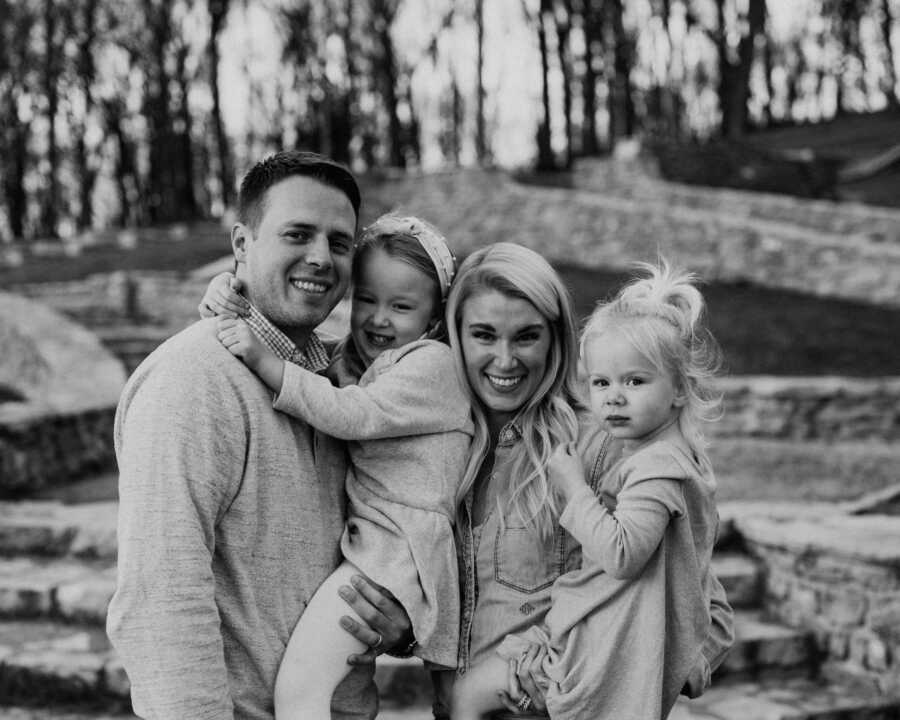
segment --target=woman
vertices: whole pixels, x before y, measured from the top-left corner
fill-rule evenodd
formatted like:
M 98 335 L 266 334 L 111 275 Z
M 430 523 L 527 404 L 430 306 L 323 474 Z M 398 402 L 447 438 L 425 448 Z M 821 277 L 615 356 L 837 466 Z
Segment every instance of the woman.
M 580 547 L 556 524 L 560 509 L 548 489 L 545 467 L 555 445 L 575 440 L 592 488 L 620 454 L 620 447 L 583 415 L 576 382 L 576 329 L 568 295 L 558 275 L 539 254 L 513 243 L 496 243 L 472 253 L 460 267 L 447 302 L 447 325 L 458 368 L 470 392 L 476 429 L 461 493 L 456 532 L 461 569 L 462 622 L 458 673 L 464 673 L 494 652 L 504 637 L 541 622 L 550 606 L 550 587 L 559 575 L 580 566 Z M 720 584 L 714 578 L 710 589 L 712 628 L 701 658 L 683 692 L 697 696 L 707 687 L 711 671 L 721 662 L 732 641 L 732 613 Z M 534 651 L 517 667 L 511 664 L 506 706 L 520 717 L 529 712 L 540 718 L 546 706 L 534 675 L 540 672 L 540 660 Z M 385 639 L 399 636 L 398 624 L 384 621 L 386 613 L 367 610 L 361 604 L 354 607 Z M 451 678 L 444 676 L 439 684 L 435 718 L 446 718 Z
M 589 484 L 596 488 L 600 477 L 619 455 L 620 447 L 583 415 L 576 380 L 577 337 L 568 295 L 558 275 L 540 255 L 513 243 L 498 243 L 475 252 L 462 264 L 448 299 L 447 325 L 459 368 L 470 389 L 476 431 L 465 476 L 457 530 L 463 578 L 460 674 L 494 652 L 504 637 L 540 622 L 549 608 L 551 583 L 561 574 L 580 565 L 580 548 L 556 522 L 561 511 L 550 492 L 545 468 L 554 446 L 576 439 Z M 713 629 L 700 666 L 693 671 L 686 693 L 700 694 L 708 682 L 711 667 L 719 664 L 731 642 L 732 613 L 716 580 L 711 607 Z M 512 665 L 507 705 L 511 711 L 544 710 L 544 701 L 531 672 L 540 670 L 535 654 L 516 671 Z

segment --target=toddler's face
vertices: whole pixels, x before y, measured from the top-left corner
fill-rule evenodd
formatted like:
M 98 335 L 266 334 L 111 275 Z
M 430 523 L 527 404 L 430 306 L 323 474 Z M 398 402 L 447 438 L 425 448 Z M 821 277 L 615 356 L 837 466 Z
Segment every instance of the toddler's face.
M 593 338 L 586 344 L 584 362 L 588 375 L 591 408 L 594 415 L 614 437 L 626 440 L 641 440 L 676 418 L 684 400 L 668 373 L 662 372 L 646 357 L 619 331 L 611 329 Z
M 367 367 L 384 350 L 400 347 L 419 338 L 428 331 L 435 315 L 433 281 L 424 273 L 403 260 L 392 257 L 380 249 L 373 249 L 358 260 L 362 264 L 357 275 L 359 281 L 354 289 L 351 310 L 351 335 Z

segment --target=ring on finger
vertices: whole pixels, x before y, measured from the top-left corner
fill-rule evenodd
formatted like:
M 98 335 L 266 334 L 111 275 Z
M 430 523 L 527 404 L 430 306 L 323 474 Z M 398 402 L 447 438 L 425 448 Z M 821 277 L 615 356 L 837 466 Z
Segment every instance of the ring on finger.
M 370 646 L 372 650 L 378 650 L 382 646 L 383 642 L 383 637 L 381 633 L 376 633 L 377 639 L 374 644 Z
M 528 710 L 531 706 L 532 700 L 530 696 L 526 694 L 518 701 L 517 706 L 520 710 L 524 712 Z

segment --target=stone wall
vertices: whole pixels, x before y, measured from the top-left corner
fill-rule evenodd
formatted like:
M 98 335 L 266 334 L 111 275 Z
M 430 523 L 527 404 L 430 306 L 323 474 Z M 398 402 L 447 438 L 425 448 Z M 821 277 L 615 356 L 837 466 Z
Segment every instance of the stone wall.
M 795 223 L 711 209 L 676 201 L 649 201 L 638 195 L 632 197 L 581 190 L 562 189 L 516 184 L 503 173 L 460 172 L 404 178 L 366 186 L 367 217 L 392 209 L 416 213 L 441 227 L 462 254 L 492 241 L 510 240 L 525 244 L 552 259 L 592 267 L 626 268 L 634 260 L 655 260 L 660 253 L 709 279 L 744 280 L 763 285 L 896 307 L 900 306 L 900 245 L 865 234 L 848 234 L 804 227 Z
M 900 244 L 900 209 L 847 202 L 808 199 L 791 196 L 685 184 L 663 180 L 654 160 L 645 156 L 628 161 L 603 159 L 582 159 L 577 162 L 573 175 L 573 186 L 611 196 L 637 199 L 646 204 L 677 206 L 712 211 L 741 219 L 784 222 L 829 235 L 864 237 L 874 241 Z
M 765 564 L 765 606 L 768 612 L 787 624 L 812 630 L 829 673 L 851 678 L 881 693 L 900 693 L 900 518 L 880 515 L 855 516 L 836 513 L 799 518 L 747 517 L 735 521 L 747 549 Z
M 862 379 L 839 377 L 793 377 L 740 376 L 719 379 L 719 386 L 723 392 L 723 417 L 709 428 L 710 435 L 727 436 L 746 436 L 790 440 L 817 440 L 836 441 L 870 439 L 893 441 L 900 439 L 900 378 Z
M 62 282 L 28 284 L 17 286 L 16 293 L 41 302 L 92 328 L 129 321 L 138 324 L 180 327 L 197 318 L 197 306 L 208 281 L 180 273 L 143 271 L 137 272 L 118 271 L 106 274 L 97 274 L 81 280 Z
M 0 422 L 0 497 L 11 497 L 55 484 L 64 484 L 89 472 L 113 468 L 115 464 L 112 430 L 115 410 L 115 405 L 107 408 L 67 413 L 36 413 L 13 422 Z

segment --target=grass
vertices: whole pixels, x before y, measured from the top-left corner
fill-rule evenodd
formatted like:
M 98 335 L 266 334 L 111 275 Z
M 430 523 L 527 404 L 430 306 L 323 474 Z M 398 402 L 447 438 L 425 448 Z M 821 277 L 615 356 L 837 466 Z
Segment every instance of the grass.
M 850 500 L 900 482 L 900 448 L 886 444 L 860 441 L 835 443 L 782 441 L 747 438 L 713 438 L 709 451 L 718 482 L 717 500 L 786 501 L 806 502 Z
M 722 348 L 725 364 L 723 370 L 731 374 L 836 375 L 871 377 L 900 374 L 897 340 L 900 335 L 900 310 L 842 300 L 825 298 L 745 283 L 708 282 L 701 287 L 708 305 L 708 325 Z M 581 318 L 588 316 L 597 300 L 607 299 L 629 280 L 630 274 L 558 264 L 558 269 L 573 296 L 577 316 Z

